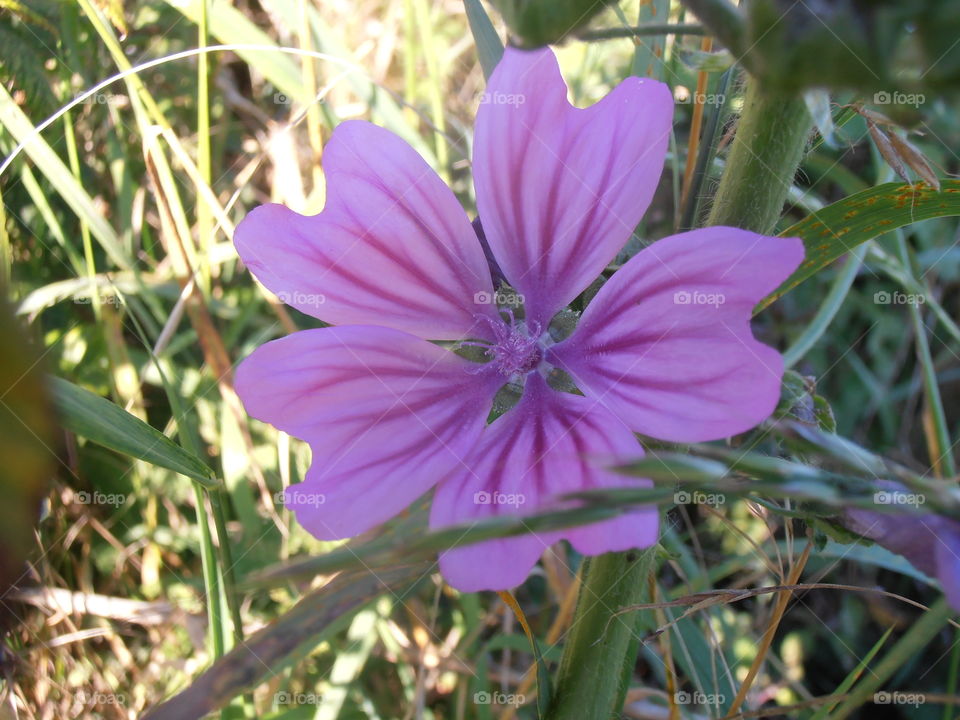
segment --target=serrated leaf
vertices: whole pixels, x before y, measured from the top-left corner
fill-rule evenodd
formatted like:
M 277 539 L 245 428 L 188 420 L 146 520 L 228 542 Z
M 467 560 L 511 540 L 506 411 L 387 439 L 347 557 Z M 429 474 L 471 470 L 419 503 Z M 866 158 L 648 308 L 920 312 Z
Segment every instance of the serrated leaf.
M 819 210 L 780 233 L 780 237 L 800 237 L 803 241 L 806 253 L 803 263 L 784 283 L 755 307 L 755 314 L 822 269 L 838 258 L 864 242 L 901 227 L 926 219 L 960 215 L 960 180 L 943 180 L 939 191 L 925 183 L 908 184 L 887 183 L 859 192 Z
M 174 471 L 198 481 L 208 488 L 218 487 L 213 471 L 199 459 L 179 446 L 161 432 L 109 401 L 87 390 L 60 378 L 51 378 L 54 403 L 64 427 L 77 435 L 122 454 L 148 462 Z

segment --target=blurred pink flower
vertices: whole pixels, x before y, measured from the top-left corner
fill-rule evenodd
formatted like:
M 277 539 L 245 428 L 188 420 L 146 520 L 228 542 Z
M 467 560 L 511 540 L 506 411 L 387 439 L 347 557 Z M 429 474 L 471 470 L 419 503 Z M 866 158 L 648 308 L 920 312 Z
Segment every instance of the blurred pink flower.
M 549 49 L 527 52 L 508 48 L 492 76 L 476 120 L 473 169 L 479 217 L 493 257 L 525 304 L 523 320 L 498 310 L 488 262 L 471 222 L 448 187 L 408 145 L 390 132 L 363 121 L 339 124 L 325 149 L 324 165 L 328 194 L 324 212 L 308 218 L 277 204 L 258 207 L 236 229 L 237 251 L 258 279 L 287 303 L 336 326 L 299 332 L 259 347 L 237 370 L 237 389 L 250 414 L 310 443 L 314 461 L 291 503 L 300 523 L 321 540 L 352 537 L 390 518 L 435 485 L 430 526 L 446 526 L 493 515 L 537 513 L 562 493 L 593 488 L 650 486 L 648 482 L 604 469 L 643 455 L 634 432 L 669 441 L 707 441 L 746 431 L 770 415 L 778 400 L 783 363 L 777 352 L 752 338 L 751 308 L 785 279 L 804 256 L 800 240 L 766 237 L 733 228 L 713 227 L 664 238 L 633 257 L 597 292 L 572 335 L 556 343 L 548 329 L 553 316 L 586 289 L 624 246 L 652 199 L 663 167 L 672 118 L 672 96 L 666 84 L 630 77 L 589 109 L 571 107 L 555 57 Z M 448 582 L 464 591 L 509 589 L 523 582 L 545 548 L 562 537 L 587 556 L 652 545 L 659 534 L 657 508 L 641 508 L 593 525 L 489 541 L 444 552 L 439 565 Z M 488 426 L 494 395 L 508 381 L 524 384 L 521 401 Z M 488 363 L 474 363 L 432 341 L 467 341 L 484 346 Z M 554 390 L 546 380 L 554 368 L 568 372 L 584 395 Z
M 850 508 L 841 516 L 842 522 L 849 530 L 868 538 L 894 553 L 902 555 L 918 570 L 939 581 L 951 607 L 960 613 L 960 521 L 934 513 L 918 513 L 915 508 L 926 500 L 921 495 L 917 495 L 901 484 L 888 481 L 878 481 L 874 501 L 885 513 L 862 508 Z

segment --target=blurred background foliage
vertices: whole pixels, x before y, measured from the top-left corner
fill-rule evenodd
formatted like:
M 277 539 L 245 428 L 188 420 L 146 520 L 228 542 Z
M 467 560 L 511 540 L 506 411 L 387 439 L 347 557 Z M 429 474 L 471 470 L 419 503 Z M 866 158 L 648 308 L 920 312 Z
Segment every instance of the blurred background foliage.
M 322 146 L 337 122 L 368 117 L 409 140 L 473 211 L 469 161 L 473 119 L 485 84 L 477 47 L 461 0 L 0 0 L 0 150 L 6 158 L 0 178 L 0 267 L 17 320 L 4 318 L 0 379 L 3 512 L 4 575 L 20 581 L 2 596 L 2 717 L 135 717 L 190 685 L 220 656 L 225 658 L 165 716 L 186 718 L 222 708 L 227 717 L 325 718 L 534 718 L 536 689 L 530 645 L 509 606 L 492 594 L 462 595 L 444 586 L 426 552 L 413 551 L 426 523 L 422 506 L 346 550 L 309 538 L 275 496 L 302 477 L 310 460 L 306 446 L 246 417 L 232 388 L 230 367 L 262 342 L 317 322 L 283 306 L 241 268 L 229 238 L 247 210 L 270 200 L 313 214 L 323 205 Z M 960 60 L 955 2 L 754 2 L 741 12 L 724 3 L 688 3 L 654 0 L 592 3 L 575 23 L 561 22 L 540 4 L 498 0 L 493 7 L 467 2 L 504 39 L 509 30 L 532 45 L 564 36 L 558 55 L 575 104 L 590 104 L 631 72 L 664 80 L 677 98 L 674 134 L 657 198 L 618 262 L 660 237 L 702 223 L 726 159 L 743 100 L 744 66 L 781 91 L 804 92 L 816 124 L 777 229 L 782 230 L 851 195 L 896 179 L 897 159 L 882 137 L 908 142 L 941 179 L 957 173 L 960 132 L 954 95 Z M 691 503 L 668 487 L 655 599 L 661 606 L 636 613 L 640 644 L 623 714 L 631 718 L 722 717 L 746 681 L 750 696 L 734 717 L 824 717 L 878 652 L 893 664 L 887 687 L 948 697 L 954 693 L 960 656 L 946 627 L 924 648 L 889 650 L 925 617 L 904 596 L 930 606 L 939 589 L 899 557 L 831 530 L 829 519 L 842 502 L 808 477 L 772 474 L 806 500 L 733 488 L 727 502 Z M 960 251 L 956 218 L 943 216 L 872 236 L 757 315 L 757 334 L 787 352 L 796 374 L 789 375 L 781 417 L 853 440 L 926 480 L 950 480 L 960 404 Z M 575 600 L 580 556 L 560 545 L 515 593 L 549 666 L 556 664 Z M 748 452 L 806 462 L 814 474 L 833 467 L 820 448 L 790 445 L 787 434 L 769 425 L 713 449 L 732 464 Z M 112 439 L 88 401 L 53 393 L 71 431 L 53 429 L 38 390 L 39 367 L 108 399 L 127 413 Z M 805 585 L 783 609 L 776 594 L 722 595 L 687 614 L 691 593 L 789 584 Z M 951 717 L 950 700 L 866 709 L 872 717 Z M 148 424 L 171 439 L 149 463 L 131 449 Z M 923 179 L 922 166 L 900 145 L 901 171 L 912 183 Z M 259 663 L 231 647 L 253 635 Z M 47 481 L 39 509 L 24 478 Z M 812 587 L 818 583 L 885 589 L 889 594 Z M 28 566 L 7 551 L 29 541 Z M 765 478 L 758 466 L 737 471 L 740 477 Z M 523 703 L 483 702 L 499 692 Z M 677 705 L 677 691 L 699 700 Z

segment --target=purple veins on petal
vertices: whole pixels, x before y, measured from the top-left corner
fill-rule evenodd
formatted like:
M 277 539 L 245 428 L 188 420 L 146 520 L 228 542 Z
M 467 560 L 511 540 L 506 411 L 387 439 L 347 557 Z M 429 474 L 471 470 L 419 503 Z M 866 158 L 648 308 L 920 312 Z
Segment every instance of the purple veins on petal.
M 487 240 L 510 285 L 524 296 L 528 319 L 545 324 L 589 285 L 625 245 L 653 197 L 665 159 L 673 111 L 673 97 L 666 84 L 634 77 L 626 78 L 604 98 L 588 108 L 576 108 L 567 101 L 567 88 L 552 50 L 523 51 L 508 47 L 488 84 L 491 96 L 518 98 L 516 103 L 482 103 L 476 119 L 473 165 L 478 211 Z
M 499 265 L 486 237 L 480 217 L 477 217 L 471 222 L 482 248 L 489 267 L 494 287 L 498 287 L 506 281 L 506 277 Z
M 619 487 L 650 487 L 650 481 L 617 474 L 606 469 L 614 464 L 638 459 L 643 453 L 634 435 L 603 407 L 581 396 L 553 391 L 537 372 L 528 376 L 524 395 L 518 404 L 488 426 L 467 462 L 438 485 L 431 511 L 431 528 L 504 515 L 526 515 L 558 507 L 558 497 L 577 490 Z M 506 589 L 522 582 L 545 549 L 561 538 L 567 538 L 578 551 L 589 555 L 652 545 L 658 537 L 658 512 L 656 508 L 635 508 L 613 519 L 562 531 L 532 533 L 474 544 L 442 553 L 440 561 L 442 573 L 453 586 L 465 591 Z
M 514 98 L 516 103 L 483 103 L 477 117 L 473 165 L 479 219 L 471 223 L 453 193 L 414 150 L 390 132 L 359 120 L 340 124 L 324 150 L 327 202 L 321 214 L 308 218 L 279 205 L 261 206 L 238 225 L 234 243 L 250 271 L 286 303 L 336 326 L 299 332 L 259 347 L 237 370 L 237 390 L 249 414 L 310 443 L 313 465 L 289 502 L 302 526 L 320 539 L 349 538 L 385 521 L 436 485 L 430 519 L 434 527 L 499 515 L 520 515 L 551 507 L 561 495 L 589 488 L 648 487 L 651 482 L 614 473 L 608 467 L 643 455 L 634 432 L 681 442 L 725 437 L 749 429 L 767 417 L 778 399 L 783 360 L 776 351 L 755 341 L 750 328 L 751 307 L 792 273 L 804 255 L 800 240 L 766 237 L 730 228 L 709 228 L 660 240 L 625 263 L 590 302 L 577 328 L 557 342 L 550 332 L 551 320 L 604 270 L 631 236 L 659 182 L 671 126 L 673 99 L 666 84 L 628 77 L 603 99 L 585 110 L 573 107 L 551 49 L 526 52 L 508 47 L 490 81 L 489 96 Z M 491 541 L 443 553 L 440 570 L 459 590 L 508 589 L 522 582 L 546 546 L 563 537 L 586 556 L 653 544 L 657 538 L 658 510 L 640 507 L 613 519 L 565 531 Z M 512 408 L 487 425 L 499 390 L 523 386 Z M 524 308 L 522 320 L 493 290 L 507 282 Z M 431 340 L 482 349 L 487 362 L 474 362 Z
M 453 193 L 417 153 L 393 133 L 364 121 L 352 120 L 339 124 L 325 148 L 323 165 L 329 193 L 322 213 L 305 217 L 281 205 L 264 205 L 249 213 L 236 230 L 235 243 L 240 256 L 259 280 L 282 300 L 308 314 L 335 325 L 382 325 L 406 331 L 428 340 L 458 340 L 477 333 L 475 314 L 495 315 L 492 308 L 478 306 L 474 297 L 494 292 L 489 268 L 471 223 Z
M 478 440 L 500 383 L 491 377 L 469 374 L 470 362 L 441 347 L 401 331 L 373 326 L 345 326 L 302 331 L 262 345 L 239 365 L 235 384 L 249 414 L 310 443 L 314 459 L 304 482 L 291 488 L 304 497 L 323 498 L 323 502 L 305 502 L 293 507 L 301 524 L 321 540 L 352 537 L 394 516 L 460 464 Z

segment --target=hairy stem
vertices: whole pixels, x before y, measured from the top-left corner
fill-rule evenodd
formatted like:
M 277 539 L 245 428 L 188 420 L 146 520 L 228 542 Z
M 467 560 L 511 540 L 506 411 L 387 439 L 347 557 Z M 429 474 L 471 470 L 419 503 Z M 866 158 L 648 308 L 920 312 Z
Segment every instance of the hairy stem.
M 582 581 L 575 614 L 565 645 L 554 692 L 546 718 L 550 720 L 605 720 L 619 715 L 626 687 L 633 672 L 622 671 L 627 665 L 632 666 L 636 653 L 635 633 L 636 615 L 632 613 L 614 615 L 622 608 L 644 602 L 649 575 L 655 571 L 655 547 L 608 554 L 586 559 L 581 570 Z
M 730 225 L 762 233 L 770 232 L 778 219 L 802 156 L 808 135 L 812 127 L 812 119 L 802 98 L 771 93 L 761 89 L 755 79 L 750 79 L 746 94 L 742 115 L 708 221 L 708 225 Z

